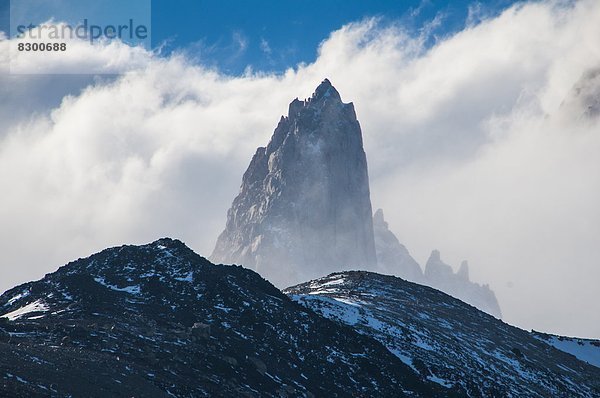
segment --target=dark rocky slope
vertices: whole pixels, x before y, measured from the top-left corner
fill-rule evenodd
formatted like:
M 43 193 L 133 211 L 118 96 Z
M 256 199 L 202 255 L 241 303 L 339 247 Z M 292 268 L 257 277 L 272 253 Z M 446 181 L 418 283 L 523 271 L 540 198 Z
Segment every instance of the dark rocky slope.
M 530 333 L 507 324 L 463 302 L 434 289 L 394 277 L 365 272 L 341 272 L 284 290 L 296 301 L 337 322 L 351 326 L 364 335 L 377 339 L 406 364 L 428 379 L 468 397 L 588 397 L 600 397 L 600 369 L 555 348 Z
M 442 389 L 424 380 L 375 340 L 357 333 L 350 327 L 332 322 L 295 303 L 256 273 L 240 267 L 213 265 L 176 240 L 162 239 L 146 246 L 126 246 L 105 250 L 88 258 L 75 261 L 38 281 L 22 285 L 0 295 L 0 396 L 19 397 L 51 396 L 56 397 L 126 397 L 275 396 L 279 397 L 346 396 L 448 396 Z

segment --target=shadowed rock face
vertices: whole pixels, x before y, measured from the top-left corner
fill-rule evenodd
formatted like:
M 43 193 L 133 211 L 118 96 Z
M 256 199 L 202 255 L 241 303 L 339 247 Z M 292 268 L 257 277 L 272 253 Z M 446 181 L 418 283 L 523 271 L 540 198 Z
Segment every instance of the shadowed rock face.
M 296 99 L 290 104 L 288 117 L 282 117 L 267 147 L 258 148 L 243 178 L 241 189 L 228 212 L 226 228 L 219 237 L 211 259 L 216 262 L 241 264 L 254 269 L 280 287 L 338 270 L 355 268 L 368 269 L 376 265 L 376 259 L 366 156 L 363 149 L 362 134 L 352 103 L 344 104 L 338 92 L 327 79 L 319 85 L 310 99 L 303 101 Z

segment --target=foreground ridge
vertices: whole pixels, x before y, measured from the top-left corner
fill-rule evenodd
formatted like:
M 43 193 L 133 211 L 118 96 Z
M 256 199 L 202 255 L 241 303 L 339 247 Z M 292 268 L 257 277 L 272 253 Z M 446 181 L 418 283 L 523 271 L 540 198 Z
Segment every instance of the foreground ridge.
M 447 397 L 450 393 L 419 376 L 376 341 L 345 326 L 334 323 L 295 303 L 255 272 L 239 267 L 213 265 L 176 240 L 162 239 L 147 245 L 116 247 L 70 263 L 40 280 L 16 287 L 0 295 L 0 396 L 21 397 L 54 396 L 167 397 L 234 396 L 283 397 L 347 396 L 352 394 L 368 396 Z
M 471 397 L 596 397 L 600 395 L 600 368 L 592 366 L 567 353 L 556 349 L 535 335 L 507 324 L 463 302 L 434 289 L 397 278 L 373 273 L 352 271 L 337 273 L 289 288 L 284 291 L 297 302 L 334 321 L 351 326 L 360 333 L 377 339 L 406 364 L 427 379 Z

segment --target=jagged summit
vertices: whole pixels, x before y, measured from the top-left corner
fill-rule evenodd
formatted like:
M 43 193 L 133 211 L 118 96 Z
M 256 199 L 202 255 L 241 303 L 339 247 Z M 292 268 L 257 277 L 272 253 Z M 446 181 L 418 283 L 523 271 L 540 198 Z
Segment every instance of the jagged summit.
M 380 208 L 375 211 L 375 212 L 373 216 L 373 221 L 374 225 L 379 225 L 383 227 L 388 228 L 389 227 L 387 222 L 385 221 L 384 216 L 383 210 Z
M 280 287 L 322 275 L 327 272 L 350 268 L 371 269 L 376 265 L 376 260 L 366 156 L 363 148 L 362 133 L 352 103 L 345 104 L 330 81 L 326 79 L 318 86 L 310 99 L 303 101 L 296 99 L 290 103 L 288 117 L 282 117 L 267 146 L 258 148 L 243 177 L 241 189 L 228 212 L 226 228 L 219 237 L 211 258 L 217 262 L 241 264 L 256 270 Z
M 329 80 L 325 79 L 315 90 L 310 98 L 303 100 L 296 98 L 290 103 L 287 118 L 295 119 L 302 110 L 303 109 L 309 107 L 318 108 L 322 108 L 326 106 L 332 106 L 353 108 L 353 103 L 344 104 L 339 93 Z M 282 120 L 286 120 L 286 116 L 282 116 Z
M 317 88 L 311 98 L 312 101 L 318 101 L 324 98 L 331 98 L 341 102 L 341 97 L 339 93 L 326 77 Z
M 452 267 L 448 265 L 441 261 L 441 256 L 439 250 L 433 250 L 426 264 L 424 273 L 426 277 L 432 280 L 447 278 L 452 277 L 453 273 Z
M 423 273 L 420 266 L 390 230 L 381 209 L 372 215 L 366 155 L 363 148 L 362 132 L 352 103 L 344 103 L 339 93 L 326 78 L 318 86 L 310 98 L 303 100 L 296 98 L 290 103 L 287 116 L 282 116 L 268 144 L 258 148 L 243 176 L 240 192 L 228 210 L 225 230 L 220 235 L 210 259 L 215 262 L 240 264 L 255 270 L 278 286 L 283 287 L 332 272 L 351 269 L 369 270 L 402 277 L 414 282 L 429 284 L 450 293 L 477 290 L 465 275 L 456 276 L 451 267 L 443 263 L 438 252 L 434 252 Z M 499 317 L 500 311 L 494 296 L 489 306 L 490 292 L 481 304 L 479 294 L 457 296 Z M 465 289 L 457 287 L 459 279 Z

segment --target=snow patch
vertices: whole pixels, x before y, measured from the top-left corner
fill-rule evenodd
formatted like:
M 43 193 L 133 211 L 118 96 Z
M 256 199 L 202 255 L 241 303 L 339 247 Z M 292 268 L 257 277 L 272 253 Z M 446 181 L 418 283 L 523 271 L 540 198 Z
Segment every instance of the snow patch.
M 10 306 L 11 305 L 15 302 L 22 298 L 27 297 L 30 293 L 29 291 L 25 290 L 24 291 L 18 294 L 9 300 L 6 304 L 6 306 Z
M 335 297 L 331 297 L 335 300 L 342 303 L 356 307 L 361 307 L 361 303 L 360 305 L 359 302 L 343 298 Z
M 176 277 L 173 279 L 180 281 L 189 282 L 193 282 L 193 273 L 191 270 L 186 276 L 182 277 Z
M 216 305 L 215 304 L 214 308 L 225 312 L 228 313 L 234 309 L 223 306 L 225 305 L 220 304 Z
M 322 286 L 327 286 L 336 285 L 340 285 L 345 283 L 345 279 L 342 277 L 341 278 L 332 280 L 322 284 L 319 285 Z
M 140 286 L 138 285 L 128 286 L 121 288 L 115 285 L 110 285 L 112 284 L 107 283 L 103 277 L 97 277 L 93 279 L 98 283 L 112 290 L 117 291 L 124 292 L 135 295 L 140 294 L 141 290 Z
M 37 300 L 20 308 L 16 310 L 0 316 L 0 318 L 6 318 L 13 321 L 22 317 L 29 313 L 40 312 L 45 312 L 49 310 L 49 307 L 41 300 Z
M 430 376 L 428 376 L 427 379 L 444 387 L 448 388 L 452 387 L 453 384 L 449 382 L 434 375 Z

